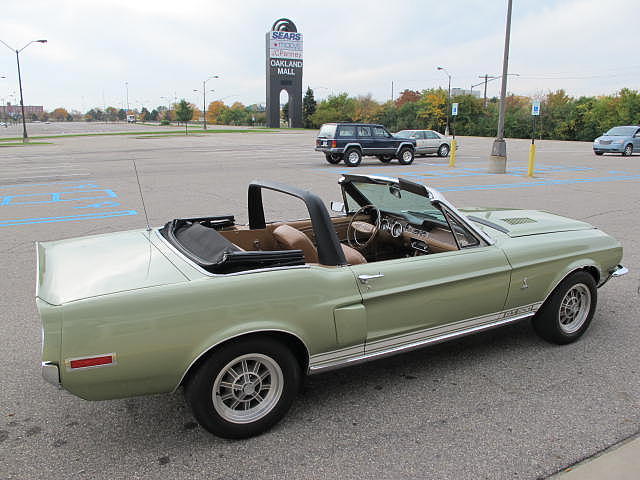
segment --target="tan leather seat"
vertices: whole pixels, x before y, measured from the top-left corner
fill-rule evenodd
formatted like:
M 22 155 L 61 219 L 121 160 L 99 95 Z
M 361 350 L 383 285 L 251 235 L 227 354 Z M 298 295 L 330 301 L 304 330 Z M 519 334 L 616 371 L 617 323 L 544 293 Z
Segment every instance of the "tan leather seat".
M 278 247 L 285 249 L 297 249 L 302 250 L 306 263 L 319 263 L 317 251 L 315 247 L 307 235 L 300 231 L 288 225 L 284 224 L 277 227 L 273 230 L 273 235 Z M 341 244 L 347 263 L 352 265 L 366 263 L 365 257 L 357 250 L 347 245 Z

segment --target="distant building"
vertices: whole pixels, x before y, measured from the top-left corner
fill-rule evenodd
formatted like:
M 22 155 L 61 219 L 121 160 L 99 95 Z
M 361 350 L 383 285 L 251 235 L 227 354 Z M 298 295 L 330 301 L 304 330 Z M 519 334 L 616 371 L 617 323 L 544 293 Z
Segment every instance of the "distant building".
M 20 116 L 22 112 L 20 105 L 13 105 L 7 102 L 7 105 L 0 105 L 0 115 L 5 116 L 5 115 L 14 116 Z M 43 106 L 36 106 L 24 105 L 25 115 L 29 115 L 33 114 L 40 115 L 44 113 L 44 109 Z
M 451 95 L 452 97 L 460 95 L 472 95 L 478 98 L 482 97 L 482 93 L 478 90 L 468 90 L 461 88 L 452 88 L 451 91 Z

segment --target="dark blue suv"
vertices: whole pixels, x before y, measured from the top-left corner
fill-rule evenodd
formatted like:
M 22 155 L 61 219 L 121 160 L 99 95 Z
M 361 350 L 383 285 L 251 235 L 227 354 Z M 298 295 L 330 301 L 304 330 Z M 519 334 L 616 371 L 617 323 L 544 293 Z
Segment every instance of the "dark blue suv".
M 323 152 L 328 162 L 332 164 L 337 164 L 342 160 L 348 167 L 357 167 L 361 162 L 363 156 L 375 156 L 384 163 L 390 162 L 393 158 L 397 158 L 400 164 L 407 165 L 413 163 L 416 144 L 416 139 L 399 138 L 395 137 L 388 132 L 384 126 L 375 124 L 353 123 L 327 123 L 322 126 L 316 140 L 315 150 Z

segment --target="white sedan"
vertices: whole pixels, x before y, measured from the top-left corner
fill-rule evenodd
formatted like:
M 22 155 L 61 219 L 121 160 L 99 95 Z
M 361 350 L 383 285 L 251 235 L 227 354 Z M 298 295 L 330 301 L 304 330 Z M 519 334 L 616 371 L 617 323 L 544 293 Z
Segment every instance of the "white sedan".
M 416 139 L 416 145 L 415 154 L 427 154 L 436 153 L 439 157 L 444 157 L 448 156 L 450 149 L 450 139 L 443 135 L 433 130 L 403 130 L 394 134 L 395 137 Z

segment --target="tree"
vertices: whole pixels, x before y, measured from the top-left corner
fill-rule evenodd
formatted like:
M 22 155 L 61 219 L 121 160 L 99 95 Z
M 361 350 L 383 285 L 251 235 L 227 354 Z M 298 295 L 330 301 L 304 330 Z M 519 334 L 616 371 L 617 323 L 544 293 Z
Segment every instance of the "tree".
M 373 99 L 371 94 L 364 96 L 359 96 L 355 99 L 354 106 L 354 121 L 366 123 L 373 123 L 381 110 L 380 104 Z
M 288 127 L 289 123 L 289 101 L 288 101 L 282 106 L 281 113 L 281 118 Z
M 159 117 L 159 113 L 157 109 L 153 109 L 150 113 L 150 120 L 154 121 L 158 121 Z
M 66 121 L 69 114 L 67 110 L 61 107 L 58 107 L 51 112 L 51 117 L 56 121 Z
M 421 96 L 420 92 L 406 89 L 401 92 L 399 97 L 395 102 L 396 107 L 400 107 L 408 102 L 417 102 L 420 100 Z
M 148 111 L 146 107 L 142 107 L 141 111 L 139 116 L 140 120 L 144 122 L 149 120 L 151 115 L 149 111 Z
M 222 115 L 228 108 L 223 102 L 218 100 L 210 103 L 207 109 L 207 121 L 212 124 L 220 124 Z
M 126 120 L 127 112 L 125 109 L 119 109 L 117 117 L 120 121 Z
M 192 119 L 194 111 L 194 107 L 183 98 L 177 105 L 175 110 L 176 114 L 176 117 L 179 122 L 184 122 L 185 126 L 185 135 L 189 134 L 188 133 L 188 122 Z
M 303 124 L 305 128 L 312 128 L 313 126 L 311 118 L 316 111 L 317 104 L 314 98 L 313 90 L 309 86 L 303 99 Z

